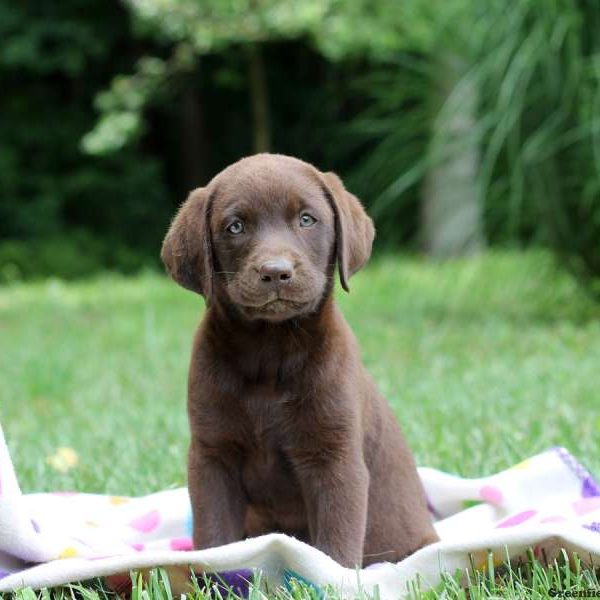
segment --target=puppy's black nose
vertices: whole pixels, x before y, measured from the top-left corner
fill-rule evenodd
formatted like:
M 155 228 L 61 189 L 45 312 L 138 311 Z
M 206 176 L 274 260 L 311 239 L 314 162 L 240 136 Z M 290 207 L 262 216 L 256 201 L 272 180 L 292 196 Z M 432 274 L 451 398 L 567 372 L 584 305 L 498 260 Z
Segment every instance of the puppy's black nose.
M 293 273 L 293 265 L 289 260 L 283 259 L 273 259 L 262 264 L 259 270 L 259 275 L 262 282 L 278 282 L 285 283 L 292 279 Z

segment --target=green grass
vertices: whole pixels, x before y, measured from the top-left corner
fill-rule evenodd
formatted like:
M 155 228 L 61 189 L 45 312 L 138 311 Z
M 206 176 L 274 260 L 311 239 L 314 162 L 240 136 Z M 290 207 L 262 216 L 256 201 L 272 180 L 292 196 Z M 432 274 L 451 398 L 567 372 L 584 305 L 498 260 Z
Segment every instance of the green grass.
M 493 567 L 493 560 L 485 571 L 472 570 L 465 574 L 444 575 L 442 581 L 435 589 L 423 591 L 418 580 L 410 583 L 404 591 L 399 590 L 398 598 L 404 597 L 410 600 L 468 600 L 491 599 L 521 600 L 526 597 L 535 600 L 546 600 L 551 597 L 575 597 L 573 593 L 600 590 L 600 581 L 597 571 L 583 569 L 581 558 L 563 555 L 551 564 L 544 566 L 532 556 L 524 563 L 498 569 Z M 15 600 L 112 600 L 114 593 L 108 591 L 98 582 L 88 582 L 88 584 L 76 584 L 36 593 L 30 589 L 21 590 L 12 596 Z M 279 588 L 270 592 L 259 579 L 255 585 L 250 586 L 249 600 L 345 600 L 332 587 L 319 591 L 293 579 L 289 589 Z M 168 576 L 163 569 L 153 569 L 145 580 L 139 573 L 131 573 L 132 592 L 130 600 L 174 600 L 177 596 L 173 593 Z M 216 590 L 213 586 L 211 595 L 203 585 L 194 580 L 191 585 L 191 591 L 188 595 L 188 600 L 239 600 L 236 595 L 224 589 Z M 377 594 L 369 595 L 362 593 L 355 600 L 378 600 Z
M 338 293 L 339 301 L 360 342 L 365 362 L 396 411 L 419 463 L 468 476 L 483 476 L 505 468 L 553 445 L 565 445 L 593 471 L 600 472 L 600 415 L 598 411 L 598 358 L 600 351 L 600 308 L 584 295 L 544 254 L 499 253 L 437 265 L 414 258 L 382 257 L 351 280 L 351 294 Z M 134 278 L 107 276 L 69 285 L 58 281 L 11 285 L 0 289 L 0 377 L 2 388 L 0 415 L 24 492 L 74 489 L 91 492 L 138 495 L 185 484 L 185 466 L 188 432 L 185 411 L 186 374 L 193 331 L 203 311 L 203 301 L 159 275 L 148 274 Z M 46 461 L 61 446 L 73 447 L 80 457 L 78 467 L 64 474 L 51 468 Z M 449 582 L 442 588 L 451 594 Z M 500 586 L 510 595 L 509 585 Z

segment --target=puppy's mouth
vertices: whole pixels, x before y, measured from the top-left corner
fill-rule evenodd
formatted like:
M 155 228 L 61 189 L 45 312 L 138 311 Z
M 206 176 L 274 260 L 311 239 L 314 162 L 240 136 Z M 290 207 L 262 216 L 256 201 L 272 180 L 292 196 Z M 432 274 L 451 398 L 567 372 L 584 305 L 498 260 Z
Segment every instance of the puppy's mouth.
M 306 312 L 312 304 L 311 302 L 301 302 L 284 298 L 277 297 L 261 304 L 244 304 L 240 306 L 247 315 L 253 318 L 257 318 L 276 321 L 292 318 Z
M 310 315 L 317 309 L 326 290 L 326 277 L 320 273 L 316 273 L 309 276 L 297 271 L 293 280 L 275 286 L 268 282 L 257 281 L 250 276 L 239 275 L 226 282 L 228 300 L 241 316 L 249 320 L 262 320 L 276 322 L 294 319 Z

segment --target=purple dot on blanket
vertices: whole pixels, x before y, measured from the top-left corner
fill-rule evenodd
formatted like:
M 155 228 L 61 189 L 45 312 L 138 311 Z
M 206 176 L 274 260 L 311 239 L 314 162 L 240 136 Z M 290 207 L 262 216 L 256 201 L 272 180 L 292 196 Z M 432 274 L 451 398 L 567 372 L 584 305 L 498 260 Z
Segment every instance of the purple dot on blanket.
M 132 520 L 129 524 L 132 528 L 137 530 L 143 533 L 149 533 L 156 529 L 160 521 L 160 516 L 158 511 L 154 510 L 147 513 L 137 518 Z
M 582 485 L 581 496 L 585 498 L 600 496 L 600 487 L 596 483 L 592 477 L 586 477 L 583 481 Z
M 229 591 L 231 590 L 240 597 L 247 598 L 249 594 L 249 585 L 252 580 L 253 574 L 252 570 L 248 569 L 242 569 L 238 570 L 215 573 L 197 573 L 196 578 L 200 587 L 209 588 L 216 586 L 219 594 L 224 598 L 229 597 Z M 211 595 L 213 597 L 219 597 Z
M 193 550 L 193 543 L 191 538 L 187 537 L 183 537 L 181 538 L 177 538 L 171 539 L 170 544 L 170 549 L 177 551 L 189 551 Z
M 132 549 L 136 550 L 134 551 L 140 552 L 144 551 L 145 547 L 146 546 L 142 543 L 133 543 L 135 544 L 131 544 Z
M 530 519 L 538 513 L 534 510 L 528 510 L 517 514 L 510 517 L 506 519 L 496 526 L 499 528 L 503 528 L 516 526 L 521 524 Z
M 583 527 L 596 533 L 600 533 L 600 522 L 593 522 L 588 524 L 584 524 Z
M 33 528 L 36 533 L 40 533 L 40 529 L 39 525 L 35 520 L 31 519 L 31 523 Z

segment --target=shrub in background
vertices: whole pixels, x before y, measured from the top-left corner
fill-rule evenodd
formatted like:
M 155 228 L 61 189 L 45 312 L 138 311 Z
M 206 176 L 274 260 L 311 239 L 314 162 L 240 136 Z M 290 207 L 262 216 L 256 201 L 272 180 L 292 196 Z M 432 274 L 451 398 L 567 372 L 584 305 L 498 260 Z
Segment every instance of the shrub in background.
M 25 243 L 83 229 L 117 247 L 127 247 L 152 264 L 170 216 L 190 188 L 203 184 L 226 164 L 252 151 L 268 149 L 293 154 L 340 173 L 366 203 L 377 222 L 380 246 L 422 248 L 441 257 L 479 249 L 486 243 L 517 246 L 550 245 L 572 271 L 591 284 L 600 277 L 600 58 L 599 43 L 600 10 L 594 0 L 491 0 L 451 0 L 433 5 L 428 0 L 408 0 L 400 7 L 392 0 L 340 2 L 268 0 L 200 4 L 193 0 L 127 0 L 131 24 L 118 6 L 93 4 L 84 14 L 75 0 L 50 9 L 41 5 L 30 14 L 0 1 L 0 69 L 8 84 L 0 103 L 4 116 L 0 132 L 8 151 L 0 154 L 0 237 Z M 96 124 L 91 106 L 94 98 L 100 117 Z M 49 45 L 60 50 L 47 59 Z
M 155 244 L 172 212 L 171 198 L 167 191 L 161 162 L 148 144 L 128 147 L 121 155 L 99 159 L 89 157 L 80 152 L 79 141 L 94 121 L 93 97 L 114 71 L 128 68 L 139 50 L 130 35 L 127 13 L 118 4 L 67 0 L 59 3 L 28 3 L 0 2 L 0 75 L 3 85 L 0 101 L 0 268 L 3 278 L 48 275 L 80 276 L 101 268 L 116 267 L 127 270 L 144 255 L 151 256 L 157 253 Z M 139 257 L 133 262 L 134 247 Z

